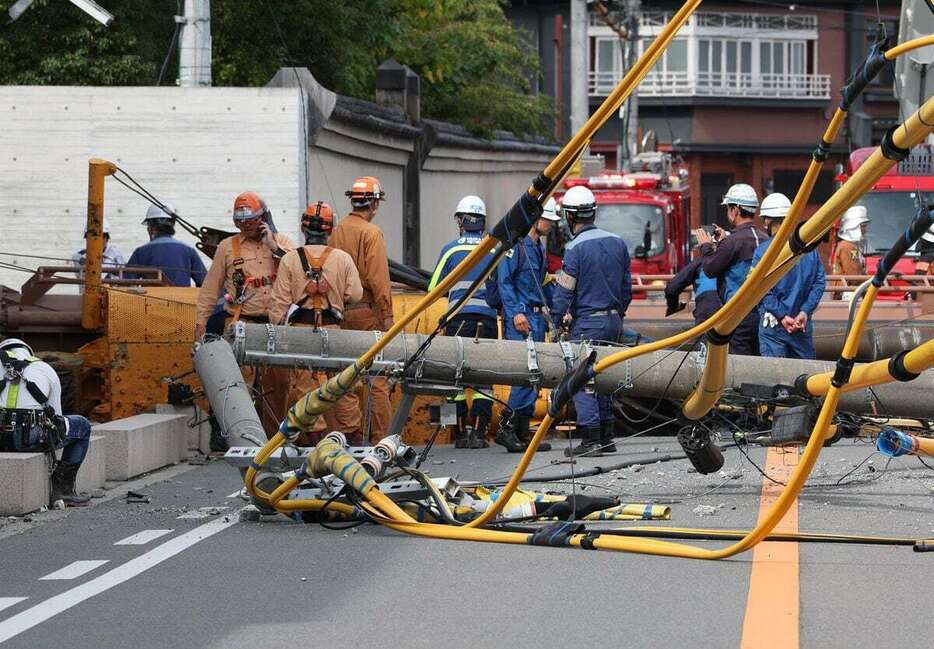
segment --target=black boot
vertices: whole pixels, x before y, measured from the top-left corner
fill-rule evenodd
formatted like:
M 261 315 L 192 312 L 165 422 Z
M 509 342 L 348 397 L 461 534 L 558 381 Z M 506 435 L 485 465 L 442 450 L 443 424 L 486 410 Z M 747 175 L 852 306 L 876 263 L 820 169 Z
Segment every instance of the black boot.
M 564 455 L 567 457 L 583 456 L 588 457 L 597 457 L 602 456 L 600 449 L 600 438 L 601 430 L 599 426 L 593 426 L 591 427 L 578 427 L 582 440 L 580 444 L 564 450 Z
M 610 420 L 608 421 L 601 421 L 600 436 L 601 453 L 617 453 L 617 448 L 614 443 L 615 429 L 615 420 Z
M 454 448 L 460 449 L 469 448 L 468 432 L 461 425 L 456 425 L 454 429 Z
M 475 420 L 475 427 L 468 427 L 468 447 L 472 449 L 477 449 L 488 448 L 489 444 L 486 439 L 486 433 L 488 428 L 489 422 L 485 417 L 477 417 Z
M 505 447 L 509 453 L 522 453 L 526 450 L 526 446 L 516 437 L 516 426 L 520 416 L 514 413 L 506 419 L 501 419 L 499 428 L 495 437 L 495 442 L 500 445 Z
M 78 495 L 75 491 L 75 484 L 76 478 L 80 465 L 60 462 L 51 476 L 51 502 L 53 503 L 58 500 L 62 500 L 66 506 L 78 507 L 79 506 L 87 506 L 90 500 L 90 496 L 84 495 Z
M 530 416 L 520 415 L 517 427 L 516 435 L 520 442 L 522 442 L 527 447 L 531 440 L 532 434 L 530 430 Z M 551 444 L 546 441 L 541 441 L 537 448 L 537 451 L 548 451 L 552 450 Z

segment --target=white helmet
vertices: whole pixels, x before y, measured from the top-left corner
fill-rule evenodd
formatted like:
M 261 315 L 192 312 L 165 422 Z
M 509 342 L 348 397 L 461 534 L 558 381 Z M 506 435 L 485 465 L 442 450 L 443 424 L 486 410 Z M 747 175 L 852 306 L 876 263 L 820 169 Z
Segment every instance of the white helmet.
M 455 216 L 460 227 L 466 231 L 483 231 L 485 226 L 486 210 L 484 201 L 476 195 L 468 195 L 460 199 L 455 210 Z
M 750 212 L 754 212 L 759 205 L 758 196 L 754 188 L 747 184 L 740 183 L 732 185 L 724 196 L 721 205 L 736 205 L 741 207 Z
M 786 217 L 791 207 L 791 203 L 787 196 L 781 193 L 776 192 L 765 197 L 761 203 L 760 214 L 763 218 L 776 219 L 782 219 Z
M 33 355 L 33 350 L 29 345 L 20 339 L 14 338 L 7 338 L 0 342 L 0 351 L 7 350 L 11 350 L 15 348 L 23 348 L 27 350 L 30 356 Z
M 862 239 L 861 224 L 870 222 L 866 207 L 859 205 L 855 205 L 847 210 L 843 215 L 841 219 L 838 234 L 839 238 L 853 243 L 857 243 Z
M 562 211 L 566 218 L 584 219 L 585 220 L 594 218 L 596 210 L 596 200 L 591 190 L 585 186 L 579 185 L 571 188 L 566 192 L 562 200 Z
M 141 223 L 145 225 L 150 221 L 174 220 L 173 214 L 177 213 L 173 205 L 166 203 L 165 205 L 166 211 L 154 204 L 152 204 L 148 207 L 146 215 Z
M 934 225 L 922 235 L 922 239 L 927 242 L 934 243 Z
M 555 199 L 550 197 L 545 203 L 541 217 L 549 221 L 556 222 L 560 221 L 556 208 L 556 203 Z

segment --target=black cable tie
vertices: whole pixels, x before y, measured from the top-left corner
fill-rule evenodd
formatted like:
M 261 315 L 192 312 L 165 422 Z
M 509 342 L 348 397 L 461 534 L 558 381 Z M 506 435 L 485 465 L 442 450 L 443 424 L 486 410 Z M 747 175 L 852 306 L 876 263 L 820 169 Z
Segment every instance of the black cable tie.
M 905 367 L 904 360 L 910 350 L 903 350 L 892 357 L 888 364 L 888 372 L 896 381 L 903 382 L 908 382 L 918 378 L 921 374 L 911 372 Z
M 894 143 L 893 134 L 900 125 L 896 125 L 889 129 L 886 133 L 880 144 L 880 149 L 882 154 L 885 158 L 896 162 L 900 162 L 906 158 L 909 154 L 909 149 L 900 147 Z
M 585 386 L 594 375 L 593 367 L 597 354 L 593 349 L 588 356 L 580 361 L 576 367 L 565 375 L 557 386 L 551 392 L 548 409 L 550 416 L 557 417 L 565 406 L 570 402 L 571 398 Z
M 536 190 L 542 193 L 546 192 L 549 188 L 551 184 L 551 180 L 542 173 L 533 180 L 532 185 Z
M 810 397 L 814 396 L 807 389 L 807 382 L 811 375 L 805 373 L 800 375 L 795 379 L 793 384 L 796 392 L 803 397 Z
M 820 239 L 817 239 L 809 244 L 804 241 L 800 234 L 800 231 L 804 224 L 804 222 L 798 224 L 789 239 L 788 243 L 789 247 L 794 255 L 797 256 L 810 252 L 816 249 L 820 243 Z
M 841 388 L 848 383 L 856 361 L 849 359 L 841 358 L 837 360 L 835 372 L 831 380 L 832 385 L 837 388 Z
M 706 335 L 708 341 L 715 346 L 724 346 L 729 344 L 733 336 L 734 332 L 732 331 L 727 334 L 721 334 L 714 329 L 710 329 Z
M 536 199 L 525 192 L 490 232 L 491 236 L 510 246 L 522 240 L 530 230 L 536 221 L 543 213 L 543 205 Z
M 601 534 L 592 532 L 583 536 L 580 541 L 580 547 L 587 550 L 597 550 L 596 545 L 595 547 L 594 542 Z
M 583 523 L 557 522 L 546 526 L 529 535 L 527 542 L 530 545 L 534 545 L 552 547 L 566 547 L 570 545 L 570 536 L 585 532 L 585 527 Z
M 831 143 L 825 141 L 821 139 L 817 147 L 812 154 L 814 160 L 822 163 L 827 160 L 830 152 Z
M 839 106 L 841 110 L 848 111 L 850 106 L 869 84 L 890 61 L 885 56 L 885 51 L 888 46 L 888 38 L 882 38 L 874 43 L 870 48 L 864 61 L 841 90 L 841 100 Z

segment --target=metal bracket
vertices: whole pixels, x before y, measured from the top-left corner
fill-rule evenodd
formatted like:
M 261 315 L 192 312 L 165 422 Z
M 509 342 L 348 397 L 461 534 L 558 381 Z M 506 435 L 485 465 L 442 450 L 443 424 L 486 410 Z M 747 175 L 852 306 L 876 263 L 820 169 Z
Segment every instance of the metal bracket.
M 379 343 L 383 336 L 383 332 L 377 330 L 373 331 L 377 343 Z M 379 362 L 383 361 L 383 354 L 382 349 L 376 356 L 375 361 Z
M 466 364 L 463 340 L 460 336 L 455 336 L 456 348 L 457 346 L 458 361 L 455 370 L 454 381 L 455 385 L 459 383 L 463 377 L 463 370 Z
M 566 369 L 570 369 L 573 367 L 573 363 L 574 359 L 573 350 L 570 344 L 564 338 L 560 338 L 558 342 L 562 352 L 562 356 L 566 365 Z
M 531 336 L 526 338 L 527 348 L 527 363 L 529 374 L 529 383 L 533 389 L 537 389 L 541 383 L 542 377 L 542 373 L 537 362 L 537 353 L 535 347 L 535 342 Z
M 276 335 L 276 330 L 274 326 L 267 322 L 265 326 L 267 335 L 266 348 L 267 353 L 272 354 L 276 354 L 276 346 L 277 342 Z
M 633 388 L 632 359 L 628 359 L 624 362 L 625 372 L 623 380 L 618 383 L 617 390 L 628 390 Z
M 325 357 L 329 357 L 329 338 L 327 329 L 321 328 L 318 332 L 321 338 L 321 356 Z

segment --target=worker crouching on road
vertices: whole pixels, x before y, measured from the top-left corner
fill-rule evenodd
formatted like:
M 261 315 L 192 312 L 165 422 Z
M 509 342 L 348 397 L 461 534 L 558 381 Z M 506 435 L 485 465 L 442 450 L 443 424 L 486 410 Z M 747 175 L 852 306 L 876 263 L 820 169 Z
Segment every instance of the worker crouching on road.
M 759 203 L 755 190 L 747 184 L 737 184 L 730 187 L 722 202 L 727 208 L 727 216 L 733 229 L 731 234 L 717 241 L 703 228 L 692 231 L 699 243 L 703 261 L 702 268 L 707 276 L 722 283 L 724 304 L 734 295 L 747 277 L 754 252 L 761 242 L 769 237 L 755 225 L 754 219 Z M 758 354 L 758 314 L 754 308 L 735 329 L 729 344 L 729 352 L 733 354 L 754 355 Z
M 482 240 L 486 223 L 486 208 L 482 198 L 469 194 L 460 200 L 455 210 L 454 216 L 457 222 L 460 236 L 443 246 L 427 290 L 432 291 Z M 496 311 L 487 304 L 486 283 L 482 283 L 459 311 L 446 323 L 444 335 L 472 338 L 494 339 L 498 337 Z M 492 416 L 492 401 L 487 395 L 474 391 L 469 416 L 465 394 L 462 390 L 455 398 L 457 413 L 457 424 L 455 430 L 455 448 L 485 448 L 489 446 L 485 439 Z M 485 263 L 477 265 L 449 289 L 447 297 L 449 307 L 454 305 L 466 295 L 471 285 L 481 277 Z
M 91 424 L 85 417 L 78 415 L 63 416 L 61 401 L 61 385 L 59 377 L 51 366 L 34 356 L 32 348 L 20 339 L 9 338 L 0 342 L 0 452 L 47 452 L 54 461 L 55 449 L 62 449 L 61 459 L 51 474 L 51 504 L 61 499 L 66 506 L 86 506 L 90 500 L 89 496 L 75 493 L 75 483 L 78 472 L 89 448 Z
M 254 192 L 244 192 L 235 199 L 233 211 L 233 223 L 241 232 L 220 242 L 198 296 L 195 340 L 199 342 L 205 333 L 219 296 L 224 294 L 223 323 L 221 330 L 232 322 L 267 323 L 272 287 L 280 260 L 294 245 L 288 237 L 276 232 L 270 213 L 264 201 Z M 276 433 L 287 408 L 288 372 L 285 368 L 256 368 L 245 365 L 242 370 L 247 387 L 252 390 L 266 435 L 270 437 Z
M 372 222 L 386 196 L 377 178 L 367 176 L 355 179 L 351 188 L 345 193 L 350 199 L 353 208 L 349 215 L 341 219 L 329 238 L 329 245 L 342 250 L 349 254 L 358 270 L 363 290 L 363 297 L 358 301 L 346 304 L 342 328 L 353 330 L 387 331 L 393 325 L 393 315 L 388 260 L 384 236 L 381 230 Z M 388 381 L 385 377 L 367 377 L 369 392 L 366 400 L 365 437 L 373 444 L 387 434 L 391 416 Z
M 816 359 L 813 342 L 812 316 L 819 303 L 826 285 L 826 276 L 817 251 L 809 251 L 799 260 L 764 297 L 759 306 L 759 348 L 762 356 L 807 359 Z M 772 193 L 763 200 L 760 211 L 769 239 L 761 243 L 754 252 L 752 267 L 756 266 L 768 247 L 775 228 L 779 226 L 792 206 L 789 199 L 782 193 Z
M 536 342 L 544 341 L 546 325 L 544 312 L 548 308 L 543 290 L 546 271 L 542 237 L 547 235 L 558 220 L 554 200 L 550 199 L 544 207 L 544 211 L 522 242 L 508 252 L 497 267 L 497 286 L 503 309 L 504 338 L 508 340 L 530 340 Z M 537 387 L 512 386 L 508 400 L 508 412 L 503 413 L 495 441 L 513 453 L 524 452 L 530 440 L 529 425 L 538 395 Z M 544 442 L 539 444 L 538 450 L 545 451 L 552 449 L 549 443 Z
M 622 334 L 624 317 L 631 300 L 630 256 L 623 238 L 595 226 L 597 206 L 593 193 L 587 187 L 577 186 L 568 190 L 562 201 L 562 211 L 573 233 L 573 239 L 566 245 L 562 268 L 556 278 L 552 316 L 557 320 L 571 319 L 571 339 L 578 341 L 604 341 L 611 344 L 618 342 Z M 577 429 L 582 441 L 579 445 L 566 449 L 565 456 L 600 456 L 603 451 L 614 452 L 615 418 L 609 396 L 595 394 L 585 389 L 574 395 Z
M 301 218 L 301 230 L 305 237 L 305 245 L 287 252 L 280 261 L 270 300 L 269 321 L 274 324 L 320 328 L 338 328 L 342 321 L 346 303 L 360 300 L 363 292 L 358 271 L 351 258 L 346 252 L 326 245 L 333 228 L 333 211 L 329 204 L 319 201 L 308 206 Z M 357 395 L 352 392 L 339 399 L 335 405 L 316 421 L 316 428 L 304 439 L 299 440 L 306 445 L 316 445 L 323 430 L 336 430 L 345 433 L 353 446 L 362 445 L 361 415 Z M 293 403 L 319 386 L 319 374 L 312 370 L 296 368 L 290 370 L 290 387 L 288 403 Z

